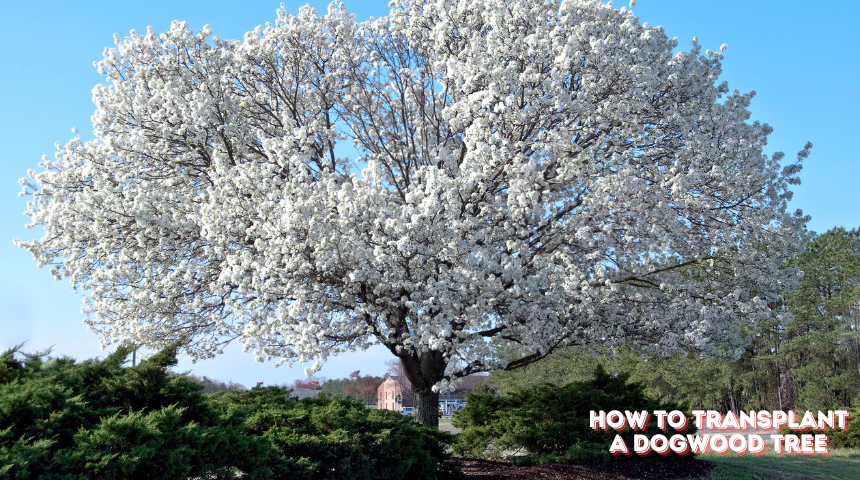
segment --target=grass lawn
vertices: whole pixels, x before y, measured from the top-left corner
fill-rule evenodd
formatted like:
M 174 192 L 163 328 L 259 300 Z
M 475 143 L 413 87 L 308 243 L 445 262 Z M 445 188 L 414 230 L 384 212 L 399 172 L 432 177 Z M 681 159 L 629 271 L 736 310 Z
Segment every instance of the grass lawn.
M 832 451 L 830 456 L 779 455 L 771 452 L 761 456 L 744 455 L 746 456 L 711 454 L 699 457 L 717 464 L 708 479 L 764 480 L 798 479 L 855 480 L 860 478 L 860 450 L 852 449 Z

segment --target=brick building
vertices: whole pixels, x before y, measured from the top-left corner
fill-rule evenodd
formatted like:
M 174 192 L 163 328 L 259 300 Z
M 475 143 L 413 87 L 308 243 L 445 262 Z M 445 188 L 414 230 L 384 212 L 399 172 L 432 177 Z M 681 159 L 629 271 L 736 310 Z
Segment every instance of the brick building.
M 377 390 L 377 409 L 384 409 L 397 411 L 401 407 L 405 406 L 409 407 L 413 406 L 412 391 L 411 384 L 405 376 L 388 376 L 380 385 Z M 402 395 L 402 402 L 398 404 L 397 399 L 398 395 Z

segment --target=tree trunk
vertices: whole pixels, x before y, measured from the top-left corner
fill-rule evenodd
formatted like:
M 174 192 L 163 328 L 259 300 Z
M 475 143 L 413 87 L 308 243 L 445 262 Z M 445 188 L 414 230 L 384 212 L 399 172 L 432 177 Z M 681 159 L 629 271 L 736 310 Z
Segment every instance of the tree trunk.
M 439 403 L 439 391 L 434 392 L 432 389 L 422 390 L 413 389 L 413 408 L 414 417 L 417 422 L 429 427 L 438 429 L 439 423 L 438 415 Z
M 405 374 L 412 386 L 413 396 L 413 413 L 416 421 L 430 428 L 438 429 L 438 409 L 439 393 L 432 390 L 433 386 L 444 378 L 447 362 L 441 352 L 432 350 L 421 350 L 415 349 L 408 355 L 399 355 Z

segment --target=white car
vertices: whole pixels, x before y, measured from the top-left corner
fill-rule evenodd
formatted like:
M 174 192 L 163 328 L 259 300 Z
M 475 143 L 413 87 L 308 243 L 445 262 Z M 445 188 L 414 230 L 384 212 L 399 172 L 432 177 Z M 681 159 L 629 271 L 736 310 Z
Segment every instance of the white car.
M 402 415 L 413 415 L 413 407 L 401 407 L 399 410 Z

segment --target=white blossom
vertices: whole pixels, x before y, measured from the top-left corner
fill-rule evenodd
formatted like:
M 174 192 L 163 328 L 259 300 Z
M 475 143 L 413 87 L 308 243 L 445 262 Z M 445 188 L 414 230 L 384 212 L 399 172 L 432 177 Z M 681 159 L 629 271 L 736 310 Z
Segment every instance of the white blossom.
M 84 143 L 77 135 L 23 182 L 32 224 L 46 229 L 42 240 L 16 242 L 76 288 L 92 291 L 86 301 L 87 324 L 107 343 L 128 340 L 154 348 L 184 337 L 189 353 L 200 359 L 218 354 L 226 342 L 238 339 L 261 360 L 324 362 L 328 356 L 381 343 L 400 357 L 419 391 L 466 374 L 526 364 L 562 346 L 629 345 L 659 354 L 696 350 L 706 355 L 737 354 L 754 322 L 771 316 L 780 292 L 794 288 L 798 272 L 782 267 L 805 243 L 805 216 L 785 212 L 799 164 L 780 169 L 781 154 L 768 159 L 762 152 L 771 127 L 748 119 L 753 94 L 731 93 L 720 77 L 722 53 L 702 55 L 696 38 L 690 52 L 672 53 L 678 41 L 599 0 L 473 0 L 396 0 L 388 17 L 360 24 L 335 3 L 321 16 L 308 6 L 248 33 L 241 42 L 213 38 L 208 27 L 195 34 L 176 21 L 166 33 L 129 34 L 96 65 L 109 84 L 95 87 L 94 141 Z M 353 160 L 336 157 L 334 146 L 341 141 L 356 145 L 362 156 Z

